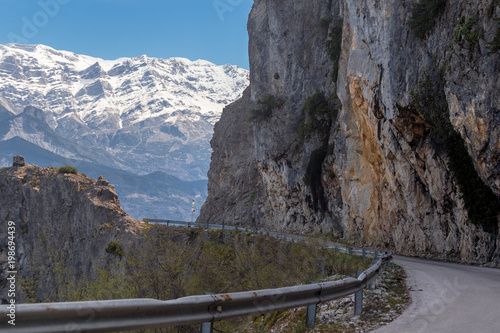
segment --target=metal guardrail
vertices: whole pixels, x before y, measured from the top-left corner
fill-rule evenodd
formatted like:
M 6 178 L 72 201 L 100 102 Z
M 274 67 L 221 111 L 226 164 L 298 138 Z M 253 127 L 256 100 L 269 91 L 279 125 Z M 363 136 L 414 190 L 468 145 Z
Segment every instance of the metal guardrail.
M 201 227 L 202 228 L 212 229 L 231 230 L 254 233 L 266 236 L 274 237 L 278 239 L 282 239 L 288 241 L 297 242 L 296 239 L 288 235 L 277 232 L 271 232 L 240 227 L 235 226 L 231 226 L 211 224 L 181 221 L 158 219 L 144 219 L 144 222 L 169 226 Z M 347 247 L 339 245 L 327 246 L 327 248 L 332 249 L 338 252 L 346 254 L 377 258 L 384 253 L 377 250 L 360 249 L 351 247 Z M 303 237 L 305 241 L 307 237 Z
M 372 266 L 360 274 L 358 278 L 346 278 L 341 280 L 280 288 L 211 295 L 193 296 L 165 301 L 150 299 L 140 299 L 76 302 L 28 304 L 16 305 L 16 326 L 8 325 L 9 311 L 6 305 L 0 306 L 0 331 L 6 333 L 104 332 L 162 327 L 218 321 L 237 317 L 253 315 L 306 306 L 311 306 L 362 291 L 376 279 L 382 269 L 392 258 L 390 253 L 383 253 Z M 377 256 L 378 252 L 336 247 L 341 252 L 360 255 L 369 253 Z M 186 222 L 159 220 L 148 220 L 153 222 L 171 225 L 186 225 Z M 246 228 L 227 226 L 208 225 L 223 229 L 258 232 Z M 294 240 L 290 237 L 277 233 L 257 232 L 284 239 Z M 195 226 L 207 227 L 207 224 L 189 224 Z

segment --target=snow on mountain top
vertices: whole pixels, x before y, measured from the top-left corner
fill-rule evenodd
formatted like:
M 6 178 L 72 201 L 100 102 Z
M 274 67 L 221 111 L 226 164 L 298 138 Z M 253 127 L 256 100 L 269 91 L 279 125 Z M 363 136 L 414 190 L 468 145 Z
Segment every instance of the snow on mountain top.
M 2 50 L 4 54 L 2 55 L 21 55 L 25 58 L 32 59 L 36 58 L 41 66 L 52 66 L 66 64 L 71 64 L 74 70 L 80 71 L 85 69 L 97 62 L 105 66 L 112 66 L 114 65 L 113 61 L 108 61 L 98 58 L 82 55 L 78 55 L 72 52 L 66 51 L 59 51 L 47 46 L 39 44 L 35 45 L 13 44 L 9 44 L 5 45 L 0 45 L 0 50 Z
M 209 142 L 213 132 L 213 126 L 220 116 L 224 107 L 239 98 L 249 83 L 247 70 L 231 65 L 218 66 L 204 60 L 191 61 L 185 58 L 159 59 L 146 56 L 108 60 L 58 50 L 42 45 L 29 45 L 9 44 L 0 46 L 0 108 L 9 120 L 5 124 L 0 141 L 18 137 L 61 156 L 90 161 L 139 174 L 162 171 L 187 180 L 206 179 L 211 154 Z M 42 110 L 36 119 L 23 112 L 28 105 Z M 7 112 L 14 112 L 18 117 L 12 117 Z
M 248 85 L 248 71 L 239 67 L 230 65 L 217 66 L 205 60 L 192 61 L 185 58 L 172 58 L 168 59 L 150 58 L 145 55 L 133 58 L 121 58 L 114 60 L 107 60 L 65 51 L 59 51 L 44 45 L 31 45 L 9 44 L 0 46 L 0 98 L 6 99 L 17 114 L 28 105 L 33 105 L 53 114 L 56 120 L 71 112 L 86 123 L 101 122 L 112 114 L 114 118 L 119 117 L 119 124 L 139 122 L 149 118 L 180 111 L 188 110 L 202 114 L 220 116 L 224 106 L 237 99 Z
M 106 60 L 99 58 L 85 55 L 77 54 L 73 52 L 61 50 L 57 50 L 45 45 L 39 44 L 15 44 L 11 43 L 6 45 L 0 45 L 0 61 L 4 57 L 10 55 L 20 54 L 24 53 L 25 56 L 30 57 L 37 58 L 42 65 L 51 66 L 70 62 L 76 70 L 83 71 L 97 62 L 105 71 L 109 71 L 113 67 L 127 61 L 138 62 L 152 62 L 156 61 L 163 62 L 167 61 L 181 63 L 187 66 L 211 67 L 215 66 L 224 68 L 228 67 L 247 71 L 235 65 L 226 64 L 218 66 L 206 60 L 200 59 L 193 61 L 187 58 L 181 57 L 172 57 L 167 59 L 151 57 L 144 55 L 131 58 L 123 57 L 113 60 Z

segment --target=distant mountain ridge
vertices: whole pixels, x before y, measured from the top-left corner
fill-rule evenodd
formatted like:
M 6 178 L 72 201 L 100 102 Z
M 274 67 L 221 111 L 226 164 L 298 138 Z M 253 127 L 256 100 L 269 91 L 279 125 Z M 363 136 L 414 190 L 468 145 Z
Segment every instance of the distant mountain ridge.
M 206 179 L 210 156 L 209 141 L 213 132 L 213 126 L 220 117 L 223 107 L 237 99 L 248 84 L 248 71 L 233 65 L 217 66 L 205 60 L 192 61 L 182 58 L 160 59 L 143 56 L 135 58 L 122 58 L 112 61 L 57 50 L 41 45 L 27 45 L 10 44 L 0 46 L 0 106 L 4 112 L 11 112 L 19 116 L 30 105 L 43 111 L 43 115 L 38 115 L 57 136 L 77 144 L 82 150 L 77 152 L 45 139 L 47 135 L 41 133 L 26 133 L 21 122 L 11 122 L 7 132 L 3 128 L 1 140 L 5 140 L 18 136 L 43 148 L 66 157 L 87 160 L 96 160 L 109 166 L 144 175 L 156 171 L 166 171 L 185 180 Z
M 220 117 L 223 108 L 238 98 L 248 85 L 248 71 L 233 65 L 217 66 L 205 60 L 192 61 L 182 58 L 160 59 L 143 56 L 135 58 L 122 58 L 110 61 L 53 49 L 47 46 L 9 44 L 0 46 L 0 144 L 0 161 L 2 166 L 8 166 L 13 154 L 23 154 L 29 163 L 46 166 L 70 163 L 91 176 L 98 177 L 101 169 L 104 176 L 115 184 L 123 206 L 129 214 L 137 218 L 152 214 L 168 218 L 186 219 L 190 217 L 191 200 L 196 199 L 196 209 L 206 199 L 206 186 L 211 150 L 209 142 L 213 134 L 213 127 Z M 47 159 L 49 151 L 55 155 Z M 127 184 L 126 179 L 138 187 Z

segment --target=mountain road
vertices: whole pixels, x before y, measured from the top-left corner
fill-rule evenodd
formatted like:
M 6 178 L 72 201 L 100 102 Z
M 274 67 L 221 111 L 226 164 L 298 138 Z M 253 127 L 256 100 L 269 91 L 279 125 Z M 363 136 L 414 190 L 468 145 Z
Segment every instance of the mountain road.
M 372 332 L 375 333 L 425 333 L 423 332 L 442 333 L 451 332 L 455 333 L 500 332 L 500 269 L 479 267 L 443 262 L 398 256 L 394 256 L 394 262 L 406 270 L 408 277 L 407 282 L 412 298 L 412 303 L 401 316 L 391 323 Z

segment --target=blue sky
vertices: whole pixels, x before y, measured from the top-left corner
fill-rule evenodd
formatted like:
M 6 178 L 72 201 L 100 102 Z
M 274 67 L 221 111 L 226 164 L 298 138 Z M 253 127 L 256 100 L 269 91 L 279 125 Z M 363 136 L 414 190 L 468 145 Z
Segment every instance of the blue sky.
M 0 44 L 15 42 L 30 44 L 43 44 L 55 48 L 107 59 L 115 59 L 121 57 L 133 57 L 145 54 L 151 57 L 167 58 L 174 57 L 184 57 L 192 60 L 203 59 L 222 65 L 229 63 L 248 69 L 248 39 L 246 24 L 253 0 L 0 0 Z

